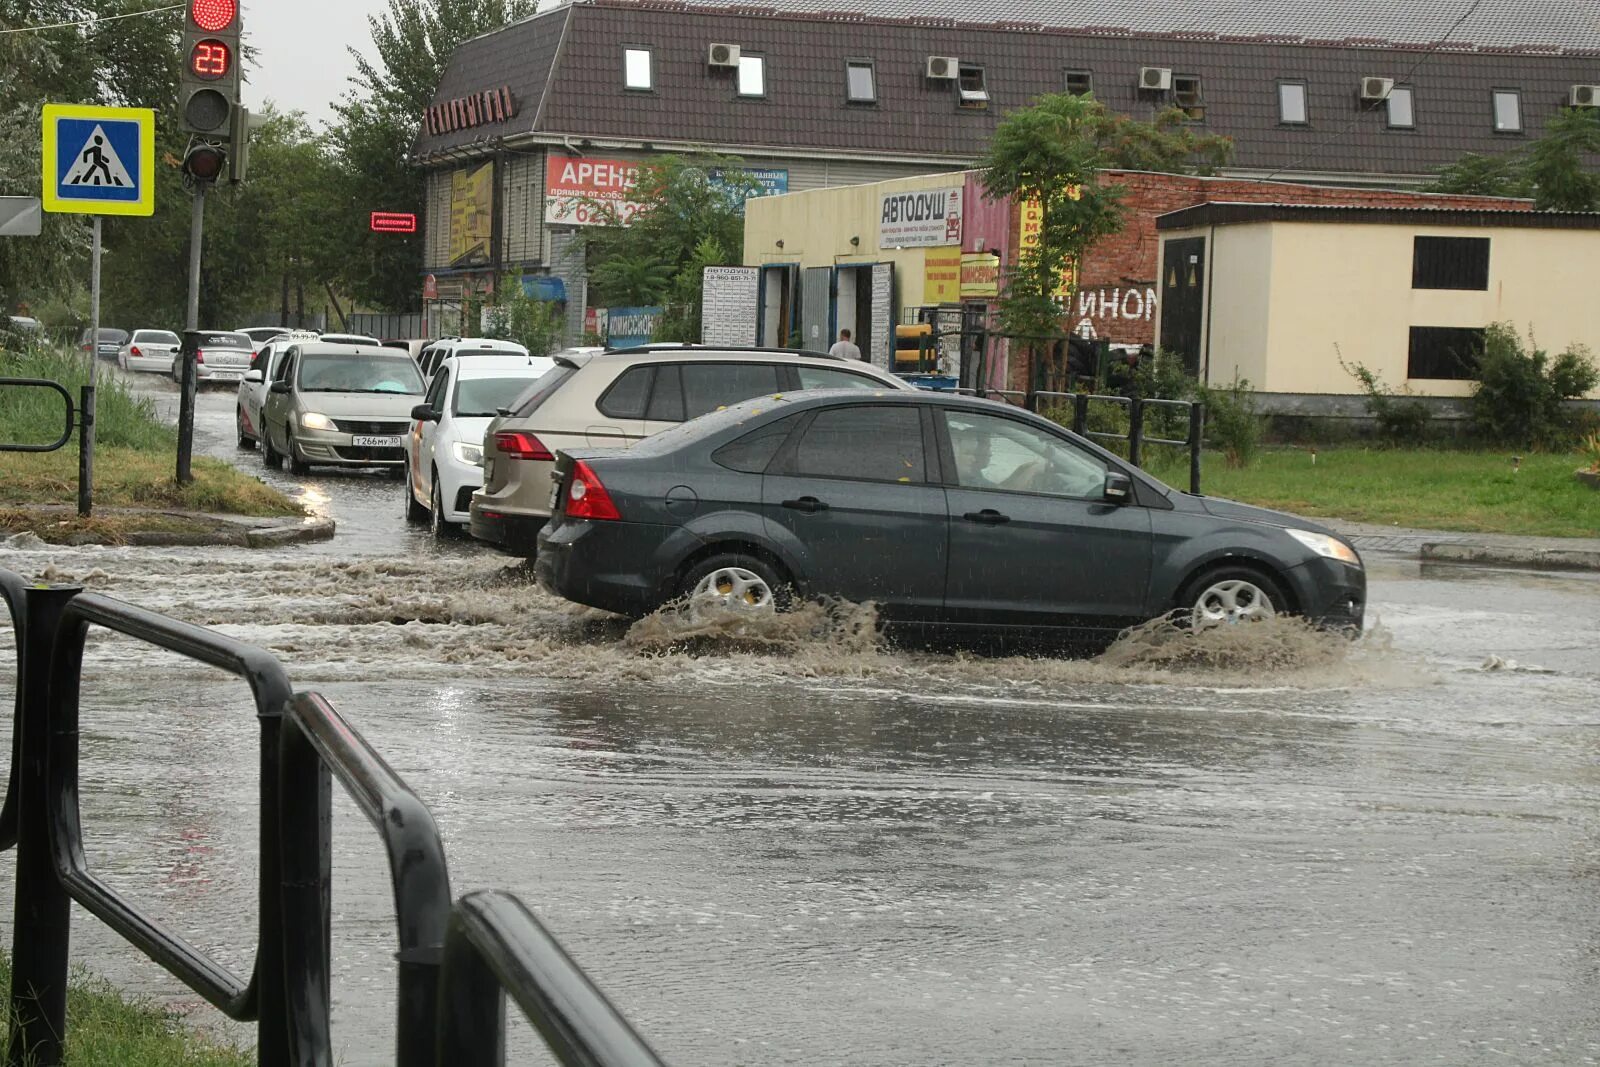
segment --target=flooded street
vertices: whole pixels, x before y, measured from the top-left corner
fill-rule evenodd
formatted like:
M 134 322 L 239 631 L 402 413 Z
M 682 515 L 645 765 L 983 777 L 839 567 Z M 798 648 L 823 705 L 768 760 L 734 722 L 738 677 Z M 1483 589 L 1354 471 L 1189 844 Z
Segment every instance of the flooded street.
M 1590 1063 L 1600 1061 L 1600 577 L 1439 566 L 1374 555 L 1367 637 L 1353 644 L 1281 623 L 1219 634 L 1200 664 L 1136 642 L 1094 661 L 959 656 L 882 648 L 856 614 L 729 637 L 626 622 L 542 595 L 508 558 L 404 526 L 398 480 L 324 472 L 266 477 L 339 523 L 333 542 L 271 550 L 47 547 L 25 537 L 0 543 L 0 564 L 28 576 L 70 581 L 270 648 L 299 687 L 325 693 L 435 812 L 446 842 L 455 893 L 495 886 L 521 895 L 668 1061 L 681 1065 L 856 1064 Z M 88 648 L 83 698 L 83 809 L 91 865 L 103 878 L 245 975 L 253 949 L 258 730 L 245 685 L 214 671 L 99 633 Z M 393 1061 L 393 925 L 387 869 L 376 835 L 335 789 L 334 1046 L 351 1067 Z M 199 1000 L 78 909 L 72 958 L 124 986 L 189 1007 Z M 196 448 L 259 472 L 259 455 L 234 452 L 231 390 L 201 394 Z M 10 630 L 0 630 L 0 699 L 11 700 L 14 668 Z M 514 1062 L 543 1062 L 521 1027 Z M 248 1037 L 199 1004 L 195 1022 Z M 12 863 L 3 862 L 0 883 L 9 917 Z M 139 382 L 170 404 L 170 383 Z

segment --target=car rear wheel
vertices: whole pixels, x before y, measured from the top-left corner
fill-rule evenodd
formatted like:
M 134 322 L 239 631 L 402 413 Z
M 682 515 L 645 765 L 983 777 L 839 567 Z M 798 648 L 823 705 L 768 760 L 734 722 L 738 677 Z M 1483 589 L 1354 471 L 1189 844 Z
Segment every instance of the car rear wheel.
M 1205 572 L 1190 582 L 1179 599 L 1180 621 L 1197 630 L 1220 625 L 1259 621 L 1290 610 L 1289 602 L 1280 585 L 1263 571 L 1243 565 L 1229 565 Z
M 401 468 L 404 488 L 405 510 L 406 521 L 411 524 L 420 524 L 428 519 L 428 509 L 418 502 L 414 494 L 413 481 L 408 463 Z
M 310 473 L 310 464 L 304 461 L 299 454 L 292 434 L 286 436 L 286 447 L 290 470 L 294 475 L 303 476 Z
M 706 604 L 753 612 L 771 612 L 787 608 L 789 600 L 788 584 L 771 565 L 760 559 L 739 553 L 727 553 L 707 558 L 688 570 L 680 584 L 679 594 L 692 606 Z
M 282 455 L 276 451 L 271 439 L 270 430 L 264 424 L 262 439 L 262 453 L 264 465 L 272 469 L 282 469 Z
M 445 516 L 444 506 L 437 470 L 433 471 L 429 515 L 430 531 L 435 539 L 444 539 L 451 536 L 456 532 L 453 524 L 449 522 Z
M 245 429 L 245 417 L 241 406 L 236 406 L 236 420 L 237 448 L 244 450 L 250 450 L 255 448 L 255 441 L 247 433 Z

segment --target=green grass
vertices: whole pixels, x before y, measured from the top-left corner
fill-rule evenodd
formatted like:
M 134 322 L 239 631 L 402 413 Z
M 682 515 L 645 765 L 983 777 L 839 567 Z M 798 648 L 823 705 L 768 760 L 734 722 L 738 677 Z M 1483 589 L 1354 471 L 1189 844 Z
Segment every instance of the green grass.
M 96 445 L 171 452 L 176 448 L 176 430 L 159 419 L 149 398 L 135 397 L 104 363 L 96 385 Z M 63 402 L 54 390 L 8 386 L 0 389 L 0 433 L 7 443 L 46 444 L 58 437 L 63 424 Z M 23 349 L 0 349 L 0 377 L 48 378 L 64 385 L 77 405 L 80 387 L 88 383 L 89 357 L 80 352 L 40 346 Z
M 1572 473 L 1584 463 L 1577 453 L 1522 455 L 1519 472 L 1514 472 L 1511 452 L 1382 449 L 1350 447 L 1317 451 L 1314 464 L 1309 449 L 1265 449 L 1248 469 L 1229 469 L 1214 451 L 1204 454 L 1201 486 L 1203 493 L 1314 517 L 1428 529 L 1547 536 L 1600 537 L 1600 493 L 1579 483 Z M 1187 464 L 1162 449 L 1151 457 L 1150 472 L 1178 488 L 1187 488 Z
M 185 1029 L 181 1019 L 147 1000 L 122 996 L 105 981 L 78 973 L 69 981 L 65 1063 L 70 1067 L 246 1067 L 255 1063 L 254 1053 L 221 1044 Z M 8 957 L 0 956 L 0 996 L 9 997 L 11 975 Z M 6 1013 L 0 1011 L 0 1040 L 7 1033 Z

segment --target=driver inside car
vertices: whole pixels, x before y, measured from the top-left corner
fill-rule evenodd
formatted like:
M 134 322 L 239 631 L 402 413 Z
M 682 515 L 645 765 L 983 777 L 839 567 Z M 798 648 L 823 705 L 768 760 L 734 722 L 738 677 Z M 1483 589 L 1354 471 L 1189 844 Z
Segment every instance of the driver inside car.
M 950 424 L 951 438 L 960 483 L 967 487 L 1030 492 L 1045 491 L 1037 483 L 1049 466 L 1042 457 L 1018 456 L 1019 462 L 995 461 L 992 434 L 980 427 L 960 425 L 953 420 Z M 1023 451 L 1017 443 L 1002 438 L 1002 451 L 1009 453 Z

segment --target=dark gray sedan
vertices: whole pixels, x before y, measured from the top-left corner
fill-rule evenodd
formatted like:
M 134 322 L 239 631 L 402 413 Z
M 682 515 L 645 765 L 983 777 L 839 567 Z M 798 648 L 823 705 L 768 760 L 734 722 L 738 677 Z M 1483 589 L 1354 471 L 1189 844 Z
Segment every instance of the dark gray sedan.
M 558 455 L 550 522 L 540 534 L 536 572 L 545 587 L 576 602 L 636 617 L 683 596 L 759 608 L 781 608 L 789 597 L 829 595 L 876 603 L 885 625 L 1102 638 L 1175 610 L 1198 626 L 1291 612 L 1330 626 L 1359 630 L 1364 614 L 1365 576 L 1360 558 L 1348 543 L 1326 528 L 1287 514 L 1179 492 L 1048 420 L 1006 405 L 951 395 L 826 390 L 755 399 L 669 429 L 626 450 L 575 450 Z

